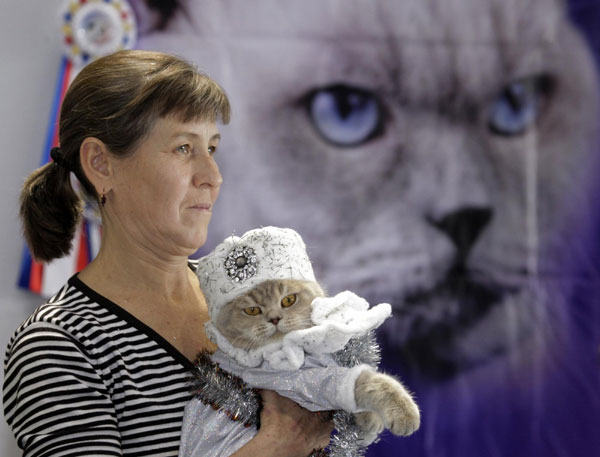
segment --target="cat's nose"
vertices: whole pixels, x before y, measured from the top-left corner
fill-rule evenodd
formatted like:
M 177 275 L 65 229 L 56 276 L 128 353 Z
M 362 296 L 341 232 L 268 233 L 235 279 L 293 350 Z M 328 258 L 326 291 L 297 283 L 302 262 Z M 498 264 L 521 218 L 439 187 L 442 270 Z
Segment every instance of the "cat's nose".
M 275 325 L 277 325 L 280 320 L 280 318 L 272 318 L 274 319 L 270 319 L 270 323 L 271 322 Z
M 488 225 L 492 218 L 493 214 L 491 208 L 483 207 L 465 207 L 449 213 L 438 219 L 430 218 L 429 222 L 449 237 L 457 249 L 458 258 L 464 261 L 484 229 Z

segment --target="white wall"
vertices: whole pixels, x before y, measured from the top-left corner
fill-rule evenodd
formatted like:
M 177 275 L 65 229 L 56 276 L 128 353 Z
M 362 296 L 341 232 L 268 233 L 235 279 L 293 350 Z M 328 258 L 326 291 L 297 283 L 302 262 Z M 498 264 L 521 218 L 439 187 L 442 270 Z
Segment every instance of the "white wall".
M 0 356 L 4 357 L 4 349 L 12 332 L 41 302 L 41 298 L 33 294 L 19 290 L 15 287 L 23 246 L 18 219 L 18 195 L 24 177 L 38 165 L 43 147 L 53 94 L 61 58 L 60 11 L 64 0 L 0 0 L 0 215 Z M 0 457 L 16 457 L 21 455 L 5 421 L 0 418 Z

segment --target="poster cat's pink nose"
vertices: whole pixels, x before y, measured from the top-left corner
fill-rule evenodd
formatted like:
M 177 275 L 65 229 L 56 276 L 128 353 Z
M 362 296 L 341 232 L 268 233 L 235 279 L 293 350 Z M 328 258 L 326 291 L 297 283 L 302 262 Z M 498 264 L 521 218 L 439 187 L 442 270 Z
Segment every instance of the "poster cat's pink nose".
M 271 322 L 275 325 L 277 325 L 280 320 L 280 318 L 272 318 L 274 319 L 270 319 L 270 323 Z

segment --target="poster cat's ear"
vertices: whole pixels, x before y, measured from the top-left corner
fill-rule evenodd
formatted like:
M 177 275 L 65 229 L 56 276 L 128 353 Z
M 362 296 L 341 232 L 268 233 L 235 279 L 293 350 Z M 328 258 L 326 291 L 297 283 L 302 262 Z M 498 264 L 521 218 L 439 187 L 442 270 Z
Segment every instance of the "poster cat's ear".
M 169 21 L 180 6 L 178 0 L 128 0 L 135 13 L 137 21 L 139 33 L 142 35 L 151 31 L 164 29 Z

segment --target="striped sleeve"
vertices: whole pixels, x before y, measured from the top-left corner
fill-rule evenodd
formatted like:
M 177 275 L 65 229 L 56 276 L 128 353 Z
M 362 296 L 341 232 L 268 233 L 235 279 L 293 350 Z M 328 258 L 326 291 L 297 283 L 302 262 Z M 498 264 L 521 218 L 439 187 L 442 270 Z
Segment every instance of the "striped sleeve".
M 96 362 L 87 352 L 84 346 L 73 337 L 54 324 L 46 322 L 32 322 L 19 333 L 12 342 L 5 363 L 4 398 L 5 417 L 26 457 L 117 456 L 121 456 L 121 440 L 117 425 L 115 408 Z

